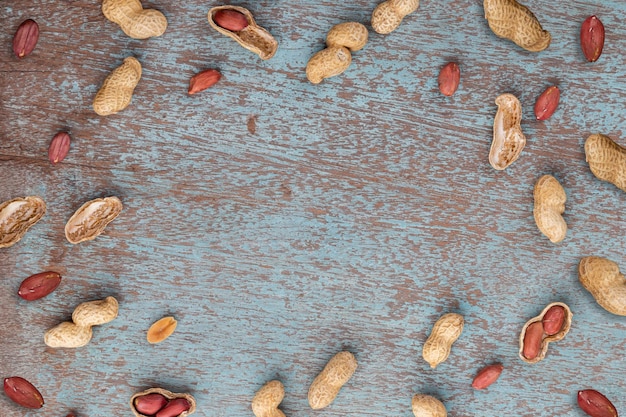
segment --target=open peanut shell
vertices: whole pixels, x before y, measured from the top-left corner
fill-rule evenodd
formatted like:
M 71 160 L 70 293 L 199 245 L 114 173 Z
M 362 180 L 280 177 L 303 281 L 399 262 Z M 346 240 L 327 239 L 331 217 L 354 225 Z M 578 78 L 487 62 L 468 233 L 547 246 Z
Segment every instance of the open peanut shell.
M 0 248 L 9 247 L 18 242 L 30 228 L 40 220 L 46 211 L 46 204 L 39 196 L 28 196 L 26 197 L 13 199 L 0 204 Z
M 243 7 L 237 6 L 224 5 L 211 8 L 208 13 L 208 22 L 214 29 L 223 34 L 232 38 L 245 48 L 259 55 L 260 59 L 267 60 L 274 56 L 278 47 L 278 43 L 272 35 L 265 29 L 257 25 L 251 12 Z M 219 26 L 214 20 L 215 13 L 223 9 L 239 12 L 245 16 L 248 22 L 248 26 L 239 31 L 232 31 Z
M 75 244 L 85 241 L 94 239 L 103 232 L 107 225 L 119 215 L 122 209 L 122 202 L 116 197 L 107 197 L 92 200 L 85 203 L 73 214 L 66 224 L 65 229 L 65 234 L 67 239 L 70 243 Z
M 524 362 L 531 363 L 536 363 L 544 359 L 547 353 L 549 343 L 558 341 L 564 338 L 571 328 L 572 315 L 571 311 L 567 305 L 561 302 L 553 302 L 546 306 L 540 314 L 527 322 L 522 329 L 519 339 L 519 356 Z M 555 306 L 559 306 L 563 307 L 565 313 L 563 323 L 559 331 L 553 335 L 549 335 L 544 332 L 542 337 L 540 350 L 537 356 L 531 359 L 525 357 L 523 353 L 524 345 L 524 338 L 527 330 L 530 325 L 537 322 L 541 322 L 549 309 Z
M 493 127 L 493 138 L 489 155 L 489 161 L 493 168 L 497 170 L 503 170 L 517 160 L 526 144 L 526 138 L 521 129 L 522 110 L 520 101 L 512 94 L 505 93 L 496 98 L 495 103 L 498 107 L 494 120 Z
M 154 414 L 148 415 L 143 414 L 136 410 L 135 405 L 135 400 L 139 397 L 155 393 L 159 394 L 163 396 L 169 401 L 176 399 L 183 398 L 188 401 L 190 406 L 189 410 L 184 411 L 175 417 L 184 417 L 188 416 L 192 414 L 196 411 L 196 402 L 193 396 L 189 394 L 185 393 L 174 393 L 170 391 L 160 388 L 156 387 L 155 388 L 151 388 L 133 395 L 130 400 L 130 405 L 131 409 L 136 417 L 153 417 Z

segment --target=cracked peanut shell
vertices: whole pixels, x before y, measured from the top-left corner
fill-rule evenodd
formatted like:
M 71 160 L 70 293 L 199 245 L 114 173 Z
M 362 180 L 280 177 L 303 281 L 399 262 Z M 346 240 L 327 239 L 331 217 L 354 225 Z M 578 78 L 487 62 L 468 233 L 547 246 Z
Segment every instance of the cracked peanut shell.
M 175 417 L 184 417 L 188 416 L 192 414 L 196 411 L 196 403 L 195 399 L 192 395 L 185 393 L 175 393 L 165 389 L 157 387 L 154 387 L 138 393 L 134 394 L 130 399 L 130 406 L 133 413 L 136 417 L 153 417 L 148 415 L 143 414 L 138 411 L 135 406 L 135 400 L 139 397 L 154 393 L 157 393 L 164 396 L 169 401 L 177 399 L 186 399 L 190 406 L 188 410 L 181 413 Z
M 65 236 L 70 243 L 75 244 L 85 241 L 92 240 L 101 234 L 109 223 L 115 219 L 120 213 L 122 209 L 122 202 L 116 197 L 107 197 L 92 200 L 85 203 L 76 211 L 68 221 L 65 227 Z
M 13 199 L 0 204 L 0 248 L 9 247 L 18 242 L 30 228 L 42 218 L 46 211 L 46 204 L 39 196 L 28 196 L 26 197 Z
M 523 327 L 519 337 L 519 356 L 524 362 L 531 363 L 536 363 L 544 359 L 547 354 L 549 343 L 558 341 L 564 338 L 570 329 L 572 320 L 572 314 L 570 309 L 565 303 L 559 302 L 553 302 L 546 306 L 539 315 L 527 321 Z M 547 335 L 544 330 L 541 340 L 540 349 L 538 353 L 535 357 L 529 359 L 524 356 L 524 339 L 527 330 L 532 324 L 541 322 L 545 314 L 554 306 L 559 306 L 563 308 L 565 313 L 563 323 L 560 330 L 556 333 L 552 335 Z
M 252 14 L 248 9 L 238 6 L 223 5 L 211 8 L 208 13 L 208 22 L 217 31 L 233 39 L 245 48 L 257 54 L 261 59 L 266 60 L 272 58 L 275 54 L 278 47 L 278 43 L 274 37 L 265 29 L 259 26 L 255 21 Z M 248 25 L 240 31 L 232 31 L 222 27 L 217 24 L 214 19 L 215 13 L 221 10 L 232 10 L 243 14 L 248 21 Z
M 503 170 L 518 159 L 526 143 L 526 138 L 521 129 L 521 123 L 522 113 L 521 104 L 517 98 L 511 94 L 502 94 L 496 98 L 495 102 L 498 107 L 494 120 L 493 129 L 493 138 L 489 155 L 489 161 L 493 168 L 497 170 Z

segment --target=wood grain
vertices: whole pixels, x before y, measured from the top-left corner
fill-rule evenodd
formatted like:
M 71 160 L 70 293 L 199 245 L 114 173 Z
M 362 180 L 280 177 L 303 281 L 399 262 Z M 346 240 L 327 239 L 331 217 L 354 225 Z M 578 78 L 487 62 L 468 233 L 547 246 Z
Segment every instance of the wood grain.
M 575 403 L 578 389 L 599 389 L 624 413 L 626 319 L 603 311 L 577 281 L 577 263 L 584 255 L 606 256 L 626 268 L 626 193 L 593 177 L 585 161 L 583 143 L 590 133 L 604 133 L 626 146 L 626 127 L 623 117 L 626 83 L 622 51 L 626 50 L 625 4 L 618 0 L 573 0 L 558 6 L 546 0 L 525 1 L 554 39 L 548 49 L 538 54 L 525 51 L 489 31 L 480 1 L 425 1 L 389 36 L 373 33 L 345 73 L 312 86 L 303 72 L 309 57 L 322 48 L 329 27 L 348 20 L 367 24 L 378 1 L 241 1 L 279 42 L 277 54 L 266 62 L 208 26 L 207 11 L 220 2 L 145 0 L 143 5 L 161 10 L 169 20 L 165 35 L 144 41 L 133 40 L 101 15 L 99 1 L 12 0 L 0 2 L 3 24 L 0 43 L 0 201 L 37 194 L 46 200 L 49 212 L 15 246 L 0 250 L 0 377 L 22 376 L 37 386 L 47 402 L 41 413 L 22 409 L 0 394 L 2 416 L 63 416 L 73 409 L 78 416 L 130 415 L 129 398 L 150 386 L 191 393 L 197 401 L 197 416 L 251 416 L 250 400 L 265 382 L 279 378 L 287 391 L 281 409 L 290 417 L 312 416 L 306 396 L 310 384 L 333 354 L 345 348 L 355 354 L 360 366 L 324 416 L 409 416 L 413 393 L 432 394 L 444 402 L 450 416 L 583 416 Z M 112 295 L 120 301 L 119 318 L 95 329 L 91 344 L 77 350 L 54 350 L 43 345 L 44 331 L 69 317 L 77 304 Z M 573 311 L 572 329 L 537 366 L 519 360 L 517 338 L 524 323 L 551 302 L 564 301 Z M 528 140 L 520 159 L 500 173 L 488 164 L 496 96 L 506 92 L 516 94 L 523 106 L 522 128 Z M 566 191 L 567 238 L 556 246 L 538 231 L 532 215 L 534 182 L 543 174 L 555 175 Z M 117 115 L 99 118 L 91 108 L 92 100 L 105 77 L 129 55 L 142 62 L 143 74 L 129 107 Z M 125 209 L 96 240 L 71 246 L 62 231 L 71 214 L 87 200 L 112 195 L 121 198 Z M 447 360 L 432 371 L 420 352 L 435 320 L 446 311 L 463 314 L 466 327 Z M 593 64 L 586 62 L 577 40 L 581 22 L 595 13 L 608 29 L 603 55 Z M 22 301 L 16 293 L 23 278 L 46 269 L 61 272 L 64 281 L 52 295 L 34 302 Z M 33 53 L 22 61 L 12 56 L 11 43 L 15 29 L 26 17 L 38 21 L 42 37 Z M 560 105 L 551 120 L 536 122 L 532 111 L 536 97 L 552 83 L 562 90 Z M 460 89 L 450 98 L 440 95 L 436 82 L 440 68 L 452 59 L 460 64 Z M 55 167 L 47 159 L 48 143 L 60 129 L 69 129 L 73 140 L 69 156 Z M 145 334 L 151 323 L 169 314 L 179 322 L 175 334 L 159 345 L 148 345 Z M 499 380 L 482 393 L 470 388 L 476 371 L 497 360 L 506 366 Z M 217 68 L 224 77 L 209 90 L 188 97 L 188 78 L 206 68 Z

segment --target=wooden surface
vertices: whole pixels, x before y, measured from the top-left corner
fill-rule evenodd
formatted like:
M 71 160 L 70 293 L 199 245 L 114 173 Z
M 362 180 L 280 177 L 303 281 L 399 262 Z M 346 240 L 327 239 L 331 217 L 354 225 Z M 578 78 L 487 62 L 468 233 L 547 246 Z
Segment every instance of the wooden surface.
M 626 193 L 592 176 L 584 157 L 583 142 L 590 133 L 604 133 L 626 146 L 625 95 L 626 5 L 620 0 L 526 1 L 554 38 L 548 50 L 531 54 L 496 36 L 487 28 L 481 1 L 424 0 L 396 31 L 385 36 L 373 32 L 346 72 L 315 86 L 307 81 L 303 70 L 334 24 L 351 20 L 367 24 L 378 1 L 241 1 L 278 40 L 276 57 L 266 62 L 208 26 L 207 11 L 218 1 L 143 1 L 165 13 L 170 24 L 162 38 L 134 41 L 101 14 L 99 1 L 7 0 L 0 2 L 0 201 L 35 194 L 47 201 L 48 213 L 15 246 L 0 250 L 0 377 L 19 375 L 36 384 L 47 402 L 42 411 L 25 410 L 0 395 L 0 415 L 64 417 L 72 409 L 80 417 L 131 415 L 128 401 L 134 393 L 155 386 L 194 395 L 200 416 L 251 416 L 250 399 L 267 380 L 281 379 L 287 391 L 281 407 L 287 416 L 411 416 L 410 399 L 417 392 L 433 394 L 445 403 L 449 416 L 584 416 L 576 404 L 576 391 L 593 387 L 608 396 L 622 414 L 626 414 L 626 318 L 605 312 L 577 280 L 577 264 L 584 255 L 606 256 L 626 268 Z M 45 330 L 68 318 L 78 303 L 112 295 L 120 301 L 119 318 L 95 329 L 92 343 L 80 349 L 49 349 L 42 343 Z M 567 303 L 574 315 L 571 331 L 562 341 L 551 344 L 545 361 L 529 366 L 518 358 L 518 337 L 523 324 L 554 300 Z M 528 140 L 520 159 L 502 173 L 488 164 L 496 97 L 507 92 L 517 95 L 523 104 L 523 128 Z M 538 231 L 532 215 L 534 182 L 543 174 L 553 174 L 566 189 L 567 238 L 556 246 Z M 116 116 L 98 117 L 90 105 L 105 76 L 131 54 L 141 61 L 144 73 L 129 107 Z M 88 199 L 117 195 L 125 206 L 120 216 L 95 240 L 71 246 L 63 235 L 64 222 Z M 344 348 L 353 352 L 360 363 L 355 375 L 328 409 L 312 412 L 307 403 L 308 386 L 332 355 Z M 463 314 L 466 325 L 448 360 L 432 371 L 420 354 L 435 319 L 448 311 Z M 597 63 L 586 63 L 577 38 L 583 19 L 596 13 L 607 28 L 605 51 Z M 20 282 L 28 276 L 49 269 L 64 275 L 59 289 L 44 299 L 28 303 L 16 295 Z M 40 23 L 41 38 L 33 54 L 20 61 L 10 51 L 14 30 L 27 17 Z M 532 110 L 536 97 L 552 83 L 562 90 L 561 105 L 550 121 L 536 122 Z M 438 69 L 452 59 L 461 65 L 462 83 L 454 97 L 446 98 L 437 91 Z M 56 132 L 69 128 L 73 139 L 70 155 L 55 167 L 47 161 L 48 144 Z M 148 345 L 145 331 L 165 314 L 178 318 L 177 332 L 160 345 Z M 499 360 L 506 368 L 497 383 L 484 392 L 471 389 L 472 376 L 485 365 Z M 188 97 L 188 78 L 206 68 L 217 68 L 224 76 L 212 89 Z

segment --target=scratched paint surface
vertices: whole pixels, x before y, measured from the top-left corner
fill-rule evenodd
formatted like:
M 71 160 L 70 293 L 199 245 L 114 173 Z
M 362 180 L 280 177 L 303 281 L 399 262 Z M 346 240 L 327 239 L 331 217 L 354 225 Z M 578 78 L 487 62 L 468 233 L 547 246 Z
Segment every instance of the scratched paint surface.
M 215 1 L 143 1 L 165 13 L 170 25 L 162 37 L 143 41 L 131 40 L 102 16 L 98 1 L 1 1 L 0 66 L 0 201 L 35 194 L 47 201 L 48 213 L 13 247 L 0 250 L 0 377 L 19 375 L 36 384 L 47 402 L 41 411 L 23 410 L 0 394 L 1 416 L 64 416 L 72 410 L 79 416 L 131 415 L 127 400 L 136 392 L 155 386 L 195 395 L 200 416 L 248 416 L 252 395 L 268 380 L 279 378 L 287 390 L 281 407 L 287 416 L 411 416 L 410 399 L 420 391 L 442 399 L 450 416 L 584 416 L 575 403 L 577 390 L 591 388 L 602 391 L 626 414 L 626 319 L 603 311 L 577 281 L 577 263 L 587 255 L 607 256 L 626 269 L 626 193 L 594 178 L 585 162 L 583 142 L 590 133 L 603 132 L 626 146 L 625 99 L 626 5 L 620 1 L 573 0 L 559 6 L 544 0 L 526 1 L 554 37 L 549 49 L 534 55 L 494 35 L 488 28 L 480 1 L 424 0 L 396 31 L 385 36 L 374 33 L 347 71 L 316 86 L 305 80 L 304 68 L 332 25 L 349 20 L 367 24 L 377 1 L 240 1 L 279 42 L 277 55 L 266 62 L 210 28 L 205 17 Z M 43 344 L 44 331 L 69 317 L 77 303 L 110 295 L 120 300 L 119 318 L 95 329 L 92 343 L 77 350 L 49 349 Z M 497 94 L 517 94 L 523 105 L 523 129 L 529 141 L 519 160 L 501 173 L 487 163 Z M 554 300 L 567 303 L 574 315 L 571 331 L 562 341 L 550 345 L 546 360 L 531 366 L 518 359 L 518 336 L 523 324 Z M 566 190 L 568 235 L 560 245 L 551 244 L 537 229 L 532 213 L 534 183 L 542 174 L 554 174 Z M 143 75 L 129 108 L 105 119 L 94 114 L 90 103 L 106 75 L 130 54 L 142 61 Z M 73 246 L 65 240 L 62 227 L 85 200 L 115 194 L 123 201 L 124 211 L 96 240 Z M 308 386 L 330 357 L 343 348 L 355 353 L 360 368 L 330 407 L 315 413 L 307 405 Z M 448 360 L 432 371 L 420 354 L 434 321 L 446 312 L 462 313 L 467 323 Z M 581 22 L 596 13 L 607 27 L 605 51 L 597 63 L 586 63 L 577 40 Z M 33 303 L 15 295 L 24 277 L 46 270 L 60 271 L 64 279 L 54 294 Z M 39 22 L 42 37 L 32 55 L 21 61 L 13 57 L 10 45 L 16 27 L 27 17 Z M 536 97 L 552 83 L 562 90 L 560 107 L 549 121 L 535 122 L 532 110 Z M 460 63 L 462 86 L 451 99 L 438 94 L 437 71 L 451 59 Z M 47 161 L 47 146 L 53 134 L 69 128 L 73 139 L 70 155 L 56 167 Z M 160 345 L 149 345 L 144 338 L 149 325 L 166 314 L 178 318 L 177 332 Z M 215 87 L 191 97 L 186 94 L 189 77 L 206 68 L 217 68 L 224 76 Z M 498 382 L 482 393 L 469 387 L 475 372 L 492 361 L 506 366 Z

